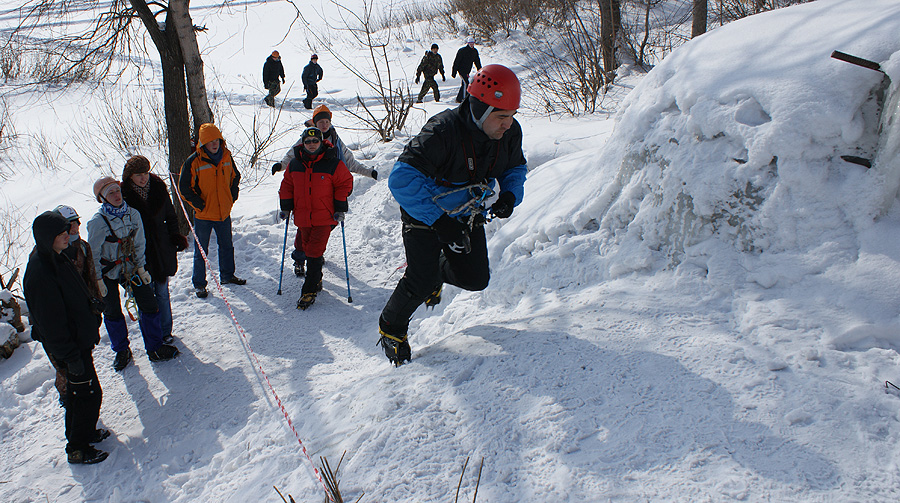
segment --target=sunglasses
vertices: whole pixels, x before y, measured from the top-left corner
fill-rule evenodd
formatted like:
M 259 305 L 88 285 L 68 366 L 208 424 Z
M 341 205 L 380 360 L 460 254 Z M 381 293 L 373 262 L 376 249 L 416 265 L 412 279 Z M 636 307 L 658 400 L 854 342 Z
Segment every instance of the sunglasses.
M 317 139 L 307 139 L 309 140 L 305 140 L 302 142 L 306 145 L 319 144 L 321 140 Z

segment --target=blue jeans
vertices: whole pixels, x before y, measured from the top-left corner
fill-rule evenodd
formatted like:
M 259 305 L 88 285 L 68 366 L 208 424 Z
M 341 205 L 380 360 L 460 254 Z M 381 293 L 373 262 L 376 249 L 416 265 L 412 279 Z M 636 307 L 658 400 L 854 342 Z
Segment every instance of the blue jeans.
M 168 336 L 172 334 L 173 321 L 168 284 L 168 277 L 164 282 L 160 283 L 154 281 L 150 284 L 156 297 L 159 310 L 161 327 L 163 336 Z
M 211 232 L 215 231 L 217 240 L 219 271 L 221 280 L 229 279 L 234 276 L 235 269 L 234 252 L 232 237 L 231 219 L 229 217 L 222 221 L 212 221 L 194 218 L 194 229 L 197 237 L 205 253 L 208 251 Z M 201 253 L 195 248 L 194 253 L 192 283 L 195 288 L 207 287 L 206 268 Z

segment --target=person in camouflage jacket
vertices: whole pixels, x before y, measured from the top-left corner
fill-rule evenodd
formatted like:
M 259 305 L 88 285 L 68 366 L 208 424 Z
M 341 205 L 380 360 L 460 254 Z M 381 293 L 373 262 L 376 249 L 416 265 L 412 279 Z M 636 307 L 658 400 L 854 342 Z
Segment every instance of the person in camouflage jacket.
M 432 44 L 430 51 L 426 52 L 417 69 L 416 74 L 415 83 L 419 83 L 421 75 L 424 75 L 425 79 L 418 97 L 417 103 L 422 102 L 429 89 L 433 89 L 434 97 L 435 101 L 440 101 L 440 96 L 439 89 L 434 77 L 436 73 L 440 72 L 443 81 L 447 81 L 446 80 L 442 58 L 438 52 L 438 44 Z

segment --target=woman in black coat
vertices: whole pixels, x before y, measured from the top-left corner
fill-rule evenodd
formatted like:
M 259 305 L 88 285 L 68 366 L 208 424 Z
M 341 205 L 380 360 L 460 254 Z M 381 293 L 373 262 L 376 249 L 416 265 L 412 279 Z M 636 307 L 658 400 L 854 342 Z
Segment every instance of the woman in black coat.
M 92 464 L 102 461 L 109 455 L 91 446 L 109 436 L 109 431 L 96 429 L 103 393 L 93 364 L 92 351 L 98 342 L 102 308 L 89 292 L 87 285 L 77 272 L 73 263 L 61 253 L 68 245 L 69 222 L 59 213 L 47 211 L 34 219 L 33 232 L 36 244 L 30 255 L 23 281 L 23 288 L 32 323 L 32 338 L 42 343 L 46 353 L 65 366 L 67 377 L 65 427 L 67 442 L 66 450 L 69 463 Z
M 176 273 L 178 266 L 176 252 L 186 249 L 187 245 L 186 238 L 179 233 L 176 213 L 165 182 L 159 177 L 149 172 L 151 168 L 149 160 L 145 157 L 139 155 L 129 158 L 125 165 L 122 177 L 122 192 L 125 202 L 140 213 L 146 239 L 146 268 L 152 279 L 151 285 L 156 297 L 159 307 L 164 344 L 171 344 L 173 321 L 169 296 L 168 279 Z

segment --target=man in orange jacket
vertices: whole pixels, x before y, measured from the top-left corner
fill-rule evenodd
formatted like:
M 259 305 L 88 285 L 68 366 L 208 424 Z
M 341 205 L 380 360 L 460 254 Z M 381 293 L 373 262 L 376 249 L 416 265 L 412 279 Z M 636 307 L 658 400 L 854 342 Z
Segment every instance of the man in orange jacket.
M 230 211 L 239 194 L 240 173 L 234 165 L 233 159 L 218 128 L 212 122 L 200 125 L 196 151 L 189 156 L 184 163 L 180 174 L 179 189 L 182 199 L 194 209 L 194 230 L 204 252 L 207 252 L 212 230 L 216 233 L 218 249 L 218 257 L 221 284 L 245 285 L 247 280 L 236 277 Z M 197 297 L 204 298 L 208 296 L 205 264 L 201 253 L 195 249 L 194 254 L 192 281 Z

